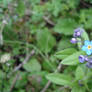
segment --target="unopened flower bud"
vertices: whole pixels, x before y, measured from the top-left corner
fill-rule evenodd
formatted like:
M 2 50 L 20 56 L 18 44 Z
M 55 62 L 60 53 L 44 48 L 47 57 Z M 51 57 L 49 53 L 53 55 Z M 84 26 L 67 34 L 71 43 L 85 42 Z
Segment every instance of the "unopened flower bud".
M 74 30 L 74 32 L 73 36 L 76 37 L 81 37 L 82 33 L 84 30 L 85 29 L 79 28 L 78 28 Z
M 73 44 L 77 43 L 77 39 L 75 38 L 73 38 L 69 41 Z

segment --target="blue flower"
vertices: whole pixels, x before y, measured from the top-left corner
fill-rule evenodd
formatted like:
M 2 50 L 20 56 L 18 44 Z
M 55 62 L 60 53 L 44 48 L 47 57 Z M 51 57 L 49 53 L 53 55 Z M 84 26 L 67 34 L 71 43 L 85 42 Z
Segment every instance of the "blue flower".
M 80 55 L 79 58 L 79 62 L 81 63 L 85 63 L 83 62 L 88 61 L 88 57 L 86 56 Z
M 92 63 L 87 62 L 86 65 L 88 68 L 92 68 Z
M 86 55 L 91 55 L 92 53 L 92 42 L 87 40 L 84 42 L 84 47 L 83 45 L 82 50 L 86 52 L 88 54 Z
M 92 68 L 92 57 L 91 57 L 89 58 L 88 59 L 88 63 L 87 61 L 86 65 L 88 68 Z

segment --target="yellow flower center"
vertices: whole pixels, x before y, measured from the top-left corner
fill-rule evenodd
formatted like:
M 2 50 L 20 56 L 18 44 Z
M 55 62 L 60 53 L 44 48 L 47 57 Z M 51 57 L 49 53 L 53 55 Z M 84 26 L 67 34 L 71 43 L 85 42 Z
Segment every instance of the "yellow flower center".
M 92 46 L 88 45 L 88 49 L 91 49 L 92 47 Z

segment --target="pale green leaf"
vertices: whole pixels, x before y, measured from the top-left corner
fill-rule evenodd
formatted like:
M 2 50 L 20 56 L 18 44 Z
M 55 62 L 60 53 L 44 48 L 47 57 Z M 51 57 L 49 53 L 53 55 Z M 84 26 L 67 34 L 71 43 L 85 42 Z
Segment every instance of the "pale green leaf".
M 78 66 L 76 70 L 75 77 L 76 75 L 76 80 L 80 80 L 84 78 L 85 76 L 85 75 L 84 71 L 82 67 Z
M 63 50 L 69 48 L 73 48 L 74 46 L 74 44 L 71 44 L 70 41 L 71 38 L 62 38 L 62 40 L 60 40 L 60 42 L 56 45 L 58 46 L 57 49 L 58 51 Z
M 69 49 L 65 49 L 57 52 L 55 55 L 58 59 L 63 59 L 70 55 L 71 55 L 71 54 L 76 52 L 76 49 L 72 48 L 67 48 Z
M 24 64 L 23 68 L 27 71 L 30 72 L 39 72 L 41 70 L 41 66 L 39 62 L 35 59 L 33 59 L 35 58 L 31 59 L 28 63 Z
M 76 52 L 64 59 L 61 63 L 61 64 L 68 65 L 75 65 L 79 64 L 79 60 L 78 59 L 79 55 L 83 54 L 82 55 L 84 54 L 85 56 L 85 52 L 81 51 L 78 51 Z
M 67 35 L 72 35 L 75 28 L 78 26 L 75 20 L 73 19 L 67 18 L 69 19 L 59 19 L 59 20 L 54 29 L 56 31 L 54 32 L 61 33 Z
M 86 31 L 85 30 L 82 34 L 82 38 L 85 40 L 89 40 L 89 39 L 88 35 Z
M 61 85 L 70 85 L 72 81 L 72 80 L 71 76 L 57 73 L 50 73 L 52 74 L 48 74 L 46 77 L 47 79 L 56 84 Z
M 75 86 L 73 87 L 71 92 L 86 92 L 85 88 L 83 87 Z
M 37 44 L 41 51 L 45 52 L 46 53 L 50 52 L 53 47 L 55 46 L 56 42 L 55 38 L 54 38 L 50 32 L 50 30 L 46 29 L 42 29 L 44 30 L 39 30 L 37 33 Z

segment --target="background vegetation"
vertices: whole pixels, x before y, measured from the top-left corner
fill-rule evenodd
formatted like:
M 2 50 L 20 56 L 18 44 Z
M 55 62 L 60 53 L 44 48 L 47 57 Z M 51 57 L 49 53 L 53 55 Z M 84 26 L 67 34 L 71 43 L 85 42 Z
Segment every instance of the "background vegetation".
M 0 0 L 0 55 L 1 59 L 0 70 L 0 92 L 89 92 L 87 91 L 92 92 L 92 79 L 91 81 L 92 74 L 91 70 L 92 69 L 88 70 L 83 66 L 80 67 L 80 64 L 75 65 L 75 59 L 76 55 L 71 58 L 75 58 L 73 60 L 68 58 L 69 59 L 66 58 L 77 50 L 76 45 L 72 45 L 70 42 L 74 29 L 78 27 L 83 27 L 88 33 L 91 40 L 92 38 L 92 0 Z M 67 61 L 72 61 L 72 65 L 71 63 L 65 65 L 60 64 L 61 60 L 65 59 L 63 60 L 67 59 Z M 75 82 L 71 83 L 74 78 Z M 55 72 L 61 72 L 59 73 L 53 73 Z M 57 54 L 58 51 L 62 51 L 58 53 Z M 51 79 L 52 83 L 49 81 Z M 79 54 L 78 52 L 77 57 Z M 66 66 L 69 65 L 70 64 L 70 66 Z M 68 50 L 63 50 L 66 49 Z M 26 62 L 25 64 L 23 63 Z M 53 74 L 48 74 L 51 73 Z

